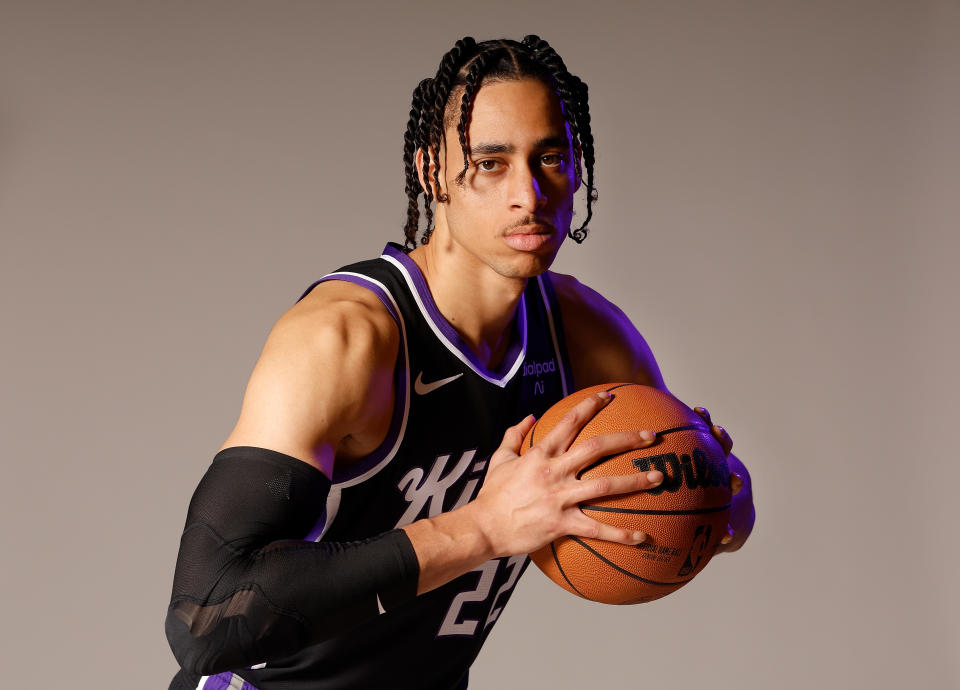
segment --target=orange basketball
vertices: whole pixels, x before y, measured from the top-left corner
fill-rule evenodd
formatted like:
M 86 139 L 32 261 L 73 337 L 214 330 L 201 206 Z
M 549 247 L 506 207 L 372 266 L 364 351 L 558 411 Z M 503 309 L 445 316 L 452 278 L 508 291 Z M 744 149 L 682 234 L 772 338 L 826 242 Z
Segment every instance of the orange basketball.
M 610 604 L 630 604 L 651 601 L 671 593 L 693 579 L 708 564 L 726 530 L 731 500 L 730 476 L 724 452 L 700 416 L 668 393 L 643 385 L 624 383 L 594 386 L 569 395 L 546 411 L 524 439 L 521 455 L 539 441 L 571 408 L 588 396 L 607 389 L 614 398 L 585 425 L 570 447 L 594 436 L 615 431 L 648 429 L 657 433 L 656 441 L 649 447 L 602 458 L 579 472 L 580 479 L 659 470 L 665 475 L 662 484 L 653 489 L 628 494 L 614 495 L 579 505 L 581 510 L 590 517 L 615 526 L 646 532 L 645 542 L 631 546 L 600 540 L 570 536 L 561 537 L 530 555 L 535 564 L 558 585 L 584 598 Z

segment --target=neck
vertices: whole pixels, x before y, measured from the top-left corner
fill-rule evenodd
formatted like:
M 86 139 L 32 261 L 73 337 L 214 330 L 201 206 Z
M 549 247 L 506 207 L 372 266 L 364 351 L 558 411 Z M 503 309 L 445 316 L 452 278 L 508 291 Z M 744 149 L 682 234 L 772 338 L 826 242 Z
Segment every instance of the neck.
M 526 278 L 510 278 L 499 275 L 488 266 L 452 242 L 442 233 L 435 232 L 428 244 L 416 248 L 409 255 L 423 273 L 437 307 L 448 322 L 459 334 L 486 367 L 492 369 L 499 365 L 510 344 L 513 324 L 526 283 Z

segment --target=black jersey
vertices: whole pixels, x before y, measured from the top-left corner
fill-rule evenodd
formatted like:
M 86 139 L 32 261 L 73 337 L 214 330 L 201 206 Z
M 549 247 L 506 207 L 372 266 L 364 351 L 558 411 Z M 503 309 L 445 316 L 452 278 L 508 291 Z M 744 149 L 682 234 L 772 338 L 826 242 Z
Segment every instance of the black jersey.
M 300 300 L 322 281 L 345 280 L 373 291 L 394 319 L 401 335 L 394 382 L 396 400 L 387 438 L 373 454 L 334 473 L 324 515 L 305 539 L 347 541 L 367 537 L 460 507 L 475 497 L 485 477 L 488 460 L 501 442 L 506 428 L 531 413 L 538 415 L 570 392 L 571 381 L 556 298 L 548 274 L 530 279 L 521 299 L 506 355 L 497 370 L 487 370 L 437 309 L 421 272 L 399 245 L 389 243 L 379 258 L 353 264 L 321 278 L 304 292 Z M 524 555 L 491 560 L 450 582 L 412 600 L 347 633 L 260 667 L 203 679 L 197 688 L 247 688 L 295 690 L 338 688 L 416 688 L 446 690 L 465 687 L 468 670 L 530 559 Z

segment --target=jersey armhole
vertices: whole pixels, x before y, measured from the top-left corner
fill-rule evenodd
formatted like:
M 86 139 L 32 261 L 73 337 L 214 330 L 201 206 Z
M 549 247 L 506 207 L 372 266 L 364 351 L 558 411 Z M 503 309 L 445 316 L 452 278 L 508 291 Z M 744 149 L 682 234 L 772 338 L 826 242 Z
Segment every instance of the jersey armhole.
M 400 333 L 401 339 L 394 371 L 395 402 L 387 435 L 378 447 L 368 455 L 352 463 L 342 471 L 338 471 L 335 464 L 332 479 L 334 488 L 339 490 L 365 481 L 385 467 L 394 456 L 402 439 L 409 413 L 410 387 L 409 357 L 407 336 L 403 317 L 397 304 L 389 290 L 384 284 L 368 276 L 350 271 L 338 271 L 324 276 L 311 285 L 300 298 L 304 297 L 317 285 L 324 282 L 337 280 L 352 283 L 368 290 L 377 296 L 395 322 Z M 323 531 L 329 528 L 334 516 L 327 514 Z

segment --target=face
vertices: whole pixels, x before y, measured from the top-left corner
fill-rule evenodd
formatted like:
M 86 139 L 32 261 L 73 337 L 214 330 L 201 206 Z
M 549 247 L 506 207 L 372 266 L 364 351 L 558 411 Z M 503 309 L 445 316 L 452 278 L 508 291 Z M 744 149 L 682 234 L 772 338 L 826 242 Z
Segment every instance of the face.
M 441 174 L 444 190 L 450 199 L 437 210 L 437 230 L 446 229 L 436 239 L 447 242 L 447 250 L 459 252 L 466 261 L 488 267 L 504 277 L 527 278 L 548 270 L 570 227 L 573 213 L 573 196 L 578 187 L 570 135 L 558 97 L 547 85 L 536 79 L 485 83 L 475 95 L 468 131 L 469 167 L 462 183 L 457 185 L 455 179 L 464 166 L 455 121 L 446 130 L 446 149 Z

